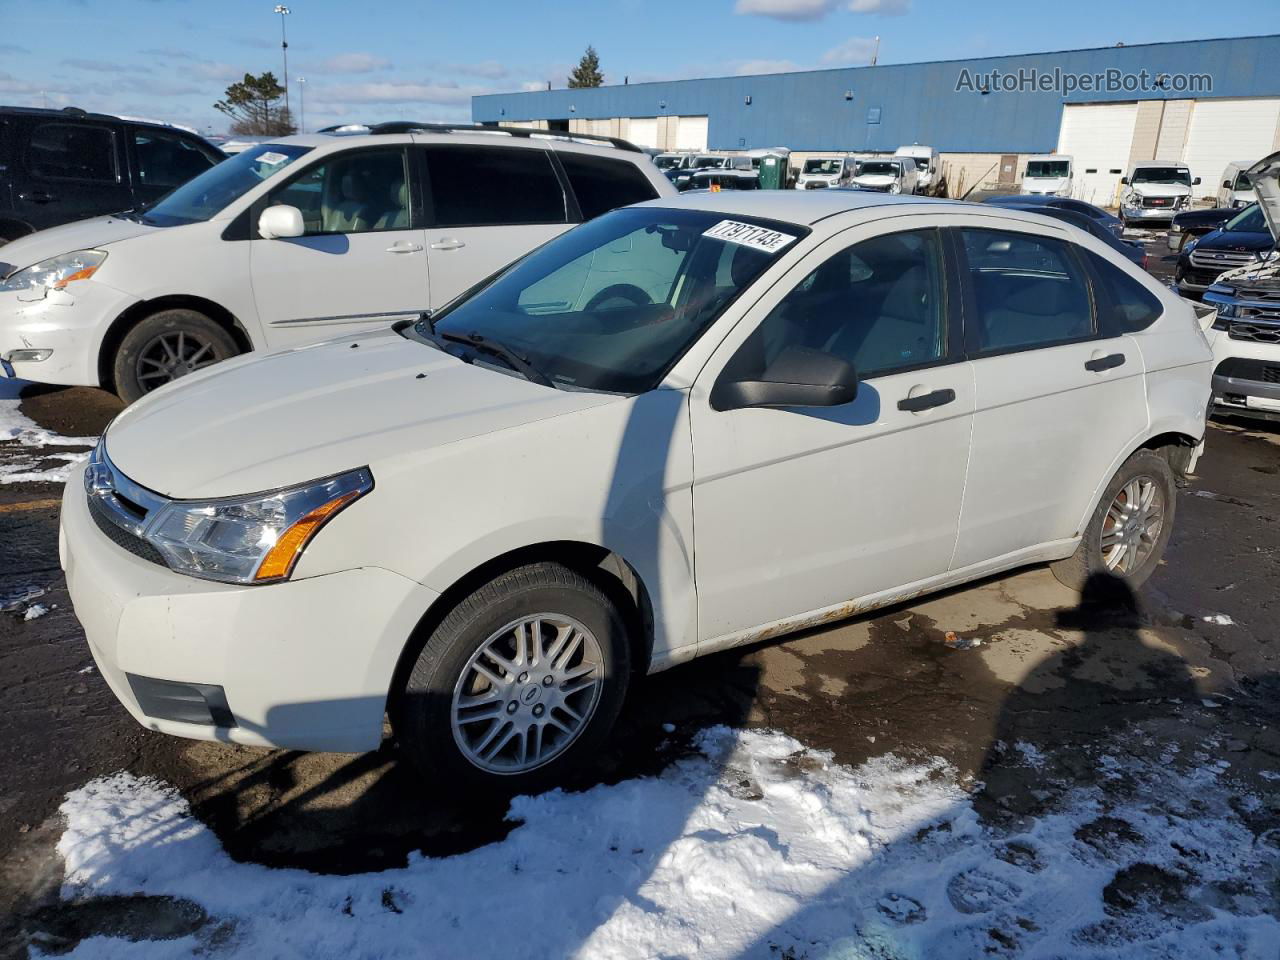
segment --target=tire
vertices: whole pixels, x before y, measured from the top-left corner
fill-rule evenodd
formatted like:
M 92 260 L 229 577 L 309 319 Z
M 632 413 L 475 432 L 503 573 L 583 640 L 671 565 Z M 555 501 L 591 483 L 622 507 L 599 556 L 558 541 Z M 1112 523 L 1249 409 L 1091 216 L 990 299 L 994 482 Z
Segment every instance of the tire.
M 1167 460 L 1152 450 L 1139 450 L 1126 460 L 1106 488 L 1074 554 L 1050 565 L 1055 577 L 1066 586 L 1080 590 L 1093 575 L 1110 575 L 1122 580 L 1132 589 L 1140 587 L 1156 569 L 1170 539 L 1176 507 L 1176 485 L 1174 476 Z M 1160 509 L 1160 523 L 1153 537 L 1139 537 L 1130 544 L 1113 545 L 1105 555 L 1102 537 L 1111 535 L 1117 525 L 1116 518 L 1122 515 L 1133 489 L 1144 491 L 1146 482 L 1152 484 L 1153 494 Z M 1125 547 L 1113 566 L 1109 562 L 1110 554 L 1121 546 Z M 1147 531 L 1152 531 L 1151 517 L 1147 517 Z M 1143 518 L 1132 521 L 1141 527 Z
M 126 404 L 133 402 L 152 390 L 197 370 L 237 355 L 242 351 L 229 331 L 204 314 L 189 309 L 175 308 L 154 313 L 135 324 L 125 335 L 112 359 L 112 375 L 115 391 Z M 175 360 L 174 351 L 182 355 Z
M 625 698 L 630 672 L 630 644 L 623 616 L 600 588 L 577 572 L 557 563 L 536 563 L 503 574 L 462 600 L 431 633 L 411 670 L 392 712 L 392 726 L 402 752 L 430 783 L 491 794 L 534 792 L 556 784 L 585 759 L 595 755 L 610 733 Z M 531 631 L 523 628 L 525 656 L 516 644 L 516 632 L 539 614 L 543 648 L 532 657 Z M 499 647 L 507 669 L 482 651 Z M 595 676 L 596 685 L 563 696 L 562 691 L 581 685 Z M 589 658 L 595 663 L 595 673 L 573 679 L 572 674 L 587 668 Z M 576 724 L 559 704 L 559 698 L 582 719 Z M 499 689 L 478 668 L 507 685 Z M 566 665 L 554 669 L 560 656 Z

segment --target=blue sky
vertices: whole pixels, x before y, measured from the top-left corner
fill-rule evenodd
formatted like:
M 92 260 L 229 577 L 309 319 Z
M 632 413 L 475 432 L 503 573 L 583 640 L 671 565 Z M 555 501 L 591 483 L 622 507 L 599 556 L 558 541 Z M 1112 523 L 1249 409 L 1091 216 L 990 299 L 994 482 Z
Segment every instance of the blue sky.
M 865 64 L 878 34 L 881 64 L 1211 37 L 1231 33 L 1246 35 L 1280 31 L 1280 5 L 1271 0 L 1234 9 L 1229 28 L 1200 0 L 1117 3 L 1113 0 L 1072 0 L 1068 3 L 992 2 L 964 4 L 946 0 L 563 0 L 545 4 L 499 0 L 412 2 L 407 0 L 291 0 L 288 25 L 290 87 L 296 113 L 298 77 L 305 77 L 305 110 L 308 129 L 344 120 L 417 119 L 466 120 L 472 94 L 565 84 L 567 72 L 589 42 L 599 50 L 607 82 L 665 79 Z M 0 103 L 63 106 L 154 117 L 220 133 L 226 122 L 210 105 L 244 72 L 281 71 L 280 20 L 270 0 L 0 0 Z

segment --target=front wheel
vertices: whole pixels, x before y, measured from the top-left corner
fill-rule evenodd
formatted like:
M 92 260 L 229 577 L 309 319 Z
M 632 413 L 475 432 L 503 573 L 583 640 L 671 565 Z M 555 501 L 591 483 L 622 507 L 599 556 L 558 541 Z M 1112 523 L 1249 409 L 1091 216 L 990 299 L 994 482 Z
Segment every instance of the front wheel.
M 115 391 L 127 403 L 131 403 L 154 389 L 242 352 L 228 331 L 206 315 L 190 309 L 176 308 L 159 311 L 141 320 L 126 333 L 117 350 L 112 366 Z
M 1051 565 L 1052 573 L 1065 585 L 1079 589 L 1096 573 L 1120 578 L 1136 590 L 1158 566 L 1171 535 L 1176 503 L 1176 483 L 1167 459 L 1150 450 L 1140 450 L 1126 460 L 1105 490 L 1074 554 Z
M 433 631 L 414 664 L 392 714 L 398 742 L 410 761 L 433 782 L 490 791 L 525 792 L 551 787 L 601 746 L 616 720 L 627 689 L 630 667 L 627 629 L 622 617 L 605 593 L 584 576 L 558 563 L 537 563 L 503 574 L 460 602 Z

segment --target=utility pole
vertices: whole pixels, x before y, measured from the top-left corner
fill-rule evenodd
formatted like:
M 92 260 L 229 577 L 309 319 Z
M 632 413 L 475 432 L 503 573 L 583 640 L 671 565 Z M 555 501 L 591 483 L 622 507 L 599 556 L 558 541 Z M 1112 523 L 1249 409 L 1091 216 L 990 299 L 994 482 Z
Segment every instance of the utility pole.
M 306 78 L 301 76 L 296 79 L 299 86 L 300 102 L 300 119 L 298 129 L 298 133 L 305 133 L 305 88 Z
M 871 67 L 877 65 L 878 55 L 878 51 L 880 43 L 880 37 L 877 35 L 874 39 L 874 48 L 870 63 Z
M 287 114 L 289 111 L 289 101 L 287 55 L 288 46 L 286 36 L 285 17 L 291 13 L 290 9 L 286 6 L 282 4 L 277 4 L 274 8 L 273 12 L 280 15 L 281 21 L 282 50 L 284 70 L 283 75 L 285 99 L 286 103 L 285 108 Z

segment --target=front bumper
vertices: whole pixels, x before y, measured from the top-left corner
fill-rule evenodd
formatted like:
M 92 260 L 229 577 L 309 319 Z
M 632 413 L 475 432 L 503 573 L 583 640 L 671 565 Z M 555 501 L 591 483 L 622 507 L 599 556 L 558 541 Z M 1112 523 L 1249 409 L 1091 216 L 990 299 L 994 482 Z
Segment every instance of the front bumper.
M 1280 417 L 1280 345 L 1231 338 L 1227 331 L 1217 331 L 1212 344 L 1216 362 L 1212 379 L 1214 411 L 1273 420 Z
M 1122 205 L 1121 210 L 1124 219 L 1128 221 L 1144 221 L 1171 222 L 1175 215 L 1183 211 L 1186 207 L 1131 207 Z
M 90 515 L 79 471 L 65 486 L 59 550 L 74 610 L 84 629 L 95 662 L 114 694 L 139 723 L 150 729 L 183 737 L 295 749 L 349 752 L 375 749 L 381 741 L 386 701 L 397 661 L 419 619 L 439 595 L 422 585 L 382 568 L 363 568 L 270 585 L 245 587 L 197 580 L 133 555 L 108 539 Z M 204 696 L 206 723 L 149 716 L 143 707 L 170 698 L 169 705 L 151 710 L 176 717 L 171 690 Z
M 66 290 L 45 292 L 40 299 L 22 299 L 30 293 L 13 291 L 0 292 L 0 356 L 4 375 L 48 384 L 99 386 L 98 356 L 104 336 L 111 323 L 137 299 L 96 281 L 82 281 L 68 285 Z M 10 358 L 14 351 L 50 350 L 48 358 L 37 362 L 22 362 Z

